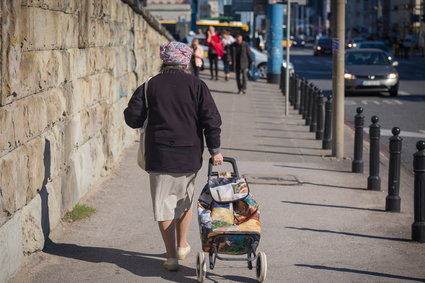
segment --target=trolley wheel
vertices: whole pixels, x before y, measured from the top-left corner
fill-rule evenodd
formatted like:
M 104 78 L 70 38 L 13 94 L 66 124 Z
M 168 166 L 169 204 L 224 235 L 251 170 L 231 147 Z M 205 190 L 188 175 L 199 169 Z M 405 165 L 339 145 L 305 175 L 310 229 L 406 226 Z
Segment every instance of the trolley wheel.
M 203 252 L 199 252 L 197 253 L 196 264 L 196 273 L 198 282 L 204 282 L 204 281 L 206 277 L 206 262 L 205 257 Z
M 267 269 L 267 261 L 266 254 L 263 252 L 259 252 L 257 256 L 256 267 L 256 272 L 257 280 L 258 282 L 262 282 L 266 279 Z

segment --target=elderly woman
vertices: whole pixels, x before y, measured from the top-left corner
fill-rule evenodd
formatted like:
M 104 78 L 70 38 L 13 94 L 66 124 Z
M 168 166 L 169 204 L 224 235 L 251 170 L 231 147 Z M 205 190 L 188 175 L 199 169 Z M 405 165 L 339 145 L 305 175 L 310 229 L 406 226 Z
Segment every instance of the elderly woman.
M 146 95 L 149 109 L 145 108 L 145 83 L 136 89 L 124 113 L 126 123 L 133 128 L 141 128 L 148 117 L 148 123 L 145 134 L 146 162 L 146 170 L 149 174 L 151 194 L 155 221 L 157 221 L 166 248 L 167 258 L 163 265 L 166 270 L 178 270 L 178 259 L 182 260 L 192 251 L 187 241 L 187 234 L 192 215 L 192 205 L 194 193 L 194 183 L 196 175 L 202 164 L 202 157 L 204 146 L 204 137 L 214 165 L 222 164 L 223 160 L 220 150 L 221 117 L 208 88 L 204 82 L 192 75 L 189 66 L 192 54 L 192 49 L 183 43 L 171 42 L 160 46 L 160 57 L 163 63 L 160 69 L 160 73 L 149 80 Z

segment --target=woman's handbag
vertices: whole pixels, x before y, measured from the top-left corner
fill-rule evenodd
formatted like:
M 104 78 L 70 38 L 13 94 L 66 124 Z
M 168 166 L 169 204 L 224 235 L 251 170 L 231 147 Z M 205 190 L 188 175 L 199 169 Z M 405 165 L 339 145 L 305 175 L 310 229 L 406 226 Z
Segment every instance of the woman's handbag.
M 140 139 L 137 157 L 137 162 L 140 168 L 141 168 L 146 171 L 145 144 L 145 134 L 146 128 L 148 124 L 149 109 L 147 95 L 148 83 L 151 78 L 150 76 L 145 83 L 144 90 L 144 101 L 147 111 L 147 116 L 140 133 Z

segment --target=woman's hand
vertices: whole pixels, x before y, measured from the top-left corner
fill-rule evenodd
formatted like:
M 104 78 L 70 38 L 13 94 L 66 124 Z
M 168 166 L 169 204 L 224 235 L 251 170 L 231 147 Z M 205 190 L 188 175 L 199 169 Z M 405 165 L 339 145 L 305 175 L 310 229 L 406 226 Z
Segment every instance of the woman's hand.
M 212 161 L 212 162 L 214 166 L 221 165 L 223 164 L 223 157 L 221 153 L 217 153 L 219 154 L 216 154 L 211 157 Z

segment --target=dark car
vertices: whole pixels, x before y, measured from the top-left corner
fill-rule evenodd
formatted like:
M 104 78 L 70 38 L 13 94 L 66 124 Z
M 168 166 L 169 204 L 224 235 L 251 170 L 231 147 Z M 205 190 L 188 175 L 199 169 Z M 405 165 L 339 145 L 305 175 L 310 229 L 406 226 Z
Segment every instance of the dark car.
M 313 47 L 314 56 L 316 56 L 326 54 L 332 54 L 332 39 L 328 37 L 322 37 L 318 39 Z
M 345 62 L 345 72 L 344 76 L 345 80 L 345 89 L 346 93 L 355 92 L 389 92 L 391 96 L 398 96 L 399 79 L 399 75 L 397 71 L 394 67 L 398 65 L 398 62 L 391 62 L 389 61 L 385 52 L 379 49 L 351 49 L 346 51 Z

